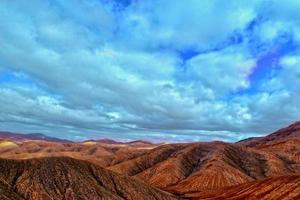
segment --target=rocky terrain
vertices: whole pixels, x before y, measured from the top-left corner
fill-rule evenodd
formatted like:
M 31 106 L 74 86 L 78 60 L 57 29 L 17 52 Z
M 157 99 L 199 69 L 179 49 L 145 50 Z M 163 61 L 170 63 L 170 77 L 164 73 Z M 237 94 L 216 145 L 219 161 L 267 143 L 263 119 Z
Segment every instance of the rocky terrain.
M 157 187 L 175 194 L 179 194 L 183 196 L 189 196 L 189 194 L 198 194 L 217 191 L 230 187 L 234 188 L 247 183 L 253 183 L 270 178 L 283 177 L 300 174 L 300 127 L 298 122 L 286 128 L 280 130 L 264 138 L 256 138 L 255 140 L 233 144 L 219 142 L 182 144 L 170 144 L 157 147 L 136 158 L 108 167 L 108 169 L 137 178 L 152 186 Z M 253 187 L 257 186 L 254 183 Z M 232 191 L 231 195 L 235 194 Z M 280 181 L 277 185 L 279 187 Z
M 134 200 L 141 199 L 158 200 L 162 199 L 169 200 L 174 200 L 178 198 L 167 193 L 151 187 L 129 177 L 123 176 L 87 162 L 77 160 L 65 157 L 57 158 L 44 158 L 19 161 L 0 159 L 0 191 L 1 199 L 8 199 L 48 200 L 57 199 L 74 200 L 86 199 L 121 200 Z
M 238 142 L 238 143 L 248 147 L 261 147 L 274 144 L 275 143 L 282 142 L 290 140 L 295 140 L 293 139 L 299 140 L 300 138 L 300 121 L 292 124 L 287 127 L 281 129 L 271 134 L 266 136 L 267 137 L 250 138 L 243 141 Z
M 150 149 L 154 148 L 158 146 L 158 144 L 144 143 L 140 141 L 135 141 L 127 143 L 122 143 L 105 140 L 96 141 L 72 142 L 71 143 L 65 142 L 56 142 L 52 141 L 40 140 L 23 139 L 14 140 L 10 137 L 7 139 L 0 139 L 0 158 L 17 159 L 27 159 L 45 157 L 53 157 L 66 156 L 82 160 L 86 160 L 104 167 L 112 164 L 121 162 L 142 154 Z
M 274 177 L 265 179 L 258 181 L 251 182 L 232 187 L 224 189 L 219 191 L 198 193 L 192 194 L 185 196 L 193 200 L 225 200 L 223 199 L 232 200 L 265 200 L 300 200 L 300 175 L 290 175 L 292 176 Z
M 277 195 L 283 199 L 297 199 L 299 194 L 298 185 L 300 173 L 300 123 L 296 122 L 286 128 L 281 129 L 265 137 L 247 139 L 237 143 L 211 142 L 204 142 L 173 144 L 152 144 L 144 141 L 120 142 L 109 140 L 92 140 L 78 143 L 74 142 L 69 142 L 23 139 L 14 140 L 10 138 L 1 138 L 0 143 L 0 157 L 4 159 L 13 159 L 18 161 L 8 161 L 14 163 L 38 163 L 55 168 L 56 164 L 51 165 L 52 162 L 76 162 L 94 166 L 118 176 L 129 178 L 150 188 L 157 188 L 184 198 L 201 199 L 277 199 Z M 13 199 L 13 195 L 20 196 L 16 189 L 6 194 L 12 183 L 0 182 L 0 188 L 7 197 Z M 66 171 L 73 170 L 75 174 L 77 168 L 67 168 Z M 76 178 L 74 182 L 81 182 L 81 178 Z M 57 171 L 65 172 L 63 167 Z M 66 197 L 60 196 L 56 199 L 62 199 Z M 68 161 L 67 157 L 75 158 Z M 28 171 L 28 175 L 35 171 Z M 62 155 L 66 161 L 62 161 Z M 36 160 L 32 158 L 41 158 Z M 33 179 L 33 183 L 37 180 Z
M 280 157 L 272 152 L 253 149 L 237 145 L 217 142 L 213 143 L 176 144 L 160 146 L 136 158 L 109 167 L 107 168 L 119 173 L 135 177 L 153 186 L 178 194 L 183 194 L 197 191 L 214 190 L 265 178 L 300 172 L 298 165 L 290 162 L 284 157 Z

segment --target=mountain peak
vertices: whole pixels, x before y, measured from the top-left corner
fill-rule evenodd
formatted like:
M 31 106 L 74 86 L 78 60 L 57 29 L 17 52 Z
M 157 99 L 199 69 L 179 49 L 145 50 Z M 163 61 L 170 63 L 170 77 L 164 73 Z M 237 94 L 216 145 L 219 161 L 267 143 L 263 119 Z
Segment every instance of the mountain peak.
M 259 146 L 265 144 L 273 143 L 274 142 L 283 141 L 291 139 L 300 139 L 300 121 L 297 121 L 292 124 L 284 128 L 282 128 L 264 137 L 258 137 L 250 138 L 237 142 L 240 144 L 248 146 Z
M 286 129 L 300 129 L 300 121 L 296 121 L 296 122 L 288 126 Z
M 266 135 L 266 139 L 272 140 L 277 139 L 287 139 L 291 137 L 299 137 L 300 139 L 300 121 L 298 121 L 284 128 L 278 130 L 271 134 L 267 136 Z

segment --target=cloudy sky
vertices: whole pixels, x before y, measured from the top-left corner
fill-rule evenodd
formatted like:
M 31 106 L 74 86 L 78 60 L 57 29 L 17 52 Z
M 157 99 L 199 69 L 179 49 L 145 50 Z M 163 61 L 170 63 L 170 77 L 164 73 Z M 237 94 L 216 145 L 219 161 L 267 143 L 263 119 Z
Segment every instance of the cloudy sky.
M 48 0 L 0 0 L 0 130 L 13 131 L 26 133 L 37 132 L 68 139 L 81 140 L 92 138 L 110 138 L 124 140 L 145 139 L 155 141 L 177 141 L 214 140 L 235 141 L 249 137 L 266 134 L 300 119 L 300 1 L 296 0 L 279 1 L 275 0 L 200 0 L 114 0 Z

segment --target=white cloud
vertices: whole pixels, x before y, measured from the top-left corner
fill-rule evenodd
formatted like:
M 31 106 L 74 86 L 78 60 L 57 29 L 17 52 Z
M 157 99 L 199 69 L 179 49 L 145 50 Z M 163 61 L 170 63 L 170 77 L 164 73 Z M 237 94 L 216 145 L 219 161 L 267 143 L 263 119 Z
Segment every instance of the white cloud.
M 0 16 L 2 20 L 0 24 L 0 42 L 2 46 L 0 50 L 0 68 L 7 70 L 11 73 L 23 74 L 30 83 L 0 81 L 1 128 L 33 131 L 37 130 L 49 132 L 67 132 L 66 137 L 85 138 L 87 133 L 92 137 L 148 138 L 163 138 L 168 139 L 170 135 L 175 140 L 188 140 L 188 138 L 233 140 L 259 133 L 270 131 L 299 117 L 299 58 L 297 51 L 286 55 L 278 55 L 280 70 L 265 77 L 260 77 L 261 84 L 255 84 L 251 78 L 261 66 L 257 66 L 262 54 L 259 49 L 260 45 L 265 45 L 267 49 L 263 53 L 274 50 L 273 45 L 283 32 L 290 33 L 296 38 L 298 13 L 287 5 L 283 9 L 284 13 L 279 12 L 282 3 L 273 2 L 269 9 L 259 1 L 251 1 L 243 2 L 235 0 L 227 2 L 219 0 L 207 1 L 133 1 L 131 5 L 121 10 L 114 10 L 113 3 L 105 4 L 100 1 L 79 1 L 73 4 L 62 0 L 57 3 L 48 3 L 44 1 L 35 1 L 31 4 L 8 1 L 0 1 Z M 197 53 L 184 61 L 178 52 L 193 49 Z M 246 28 L 260 15 L 266 15 L 256 22 L 253 32 Z M 230 43 L 231 36 L 242 37 L 241 42 Z M 13 76 L 17 80 L 23 77 Z M 252 54 L 255 49 L 259 54 Z
M 157 48 L 161 47 L 172 48 L 179 50 L 183 48 L 193 48 L 200 49 L 211 48 L 215 46 L 220 42 L 224 42 L 234 31 L 242 30 L 247 24 L 255 18 L 255 13 L 256 1 L 252 1 L 242 2 L 233 0 L 233 1 L 226 2 L 219 0 L 207 0 L 201 1 L 193 0 L 188 2 L 180 1 L 162 0 L 164 1 L 137 1 L 130 7 L 125 12 L 122 16 L 120 26 L 122 36 L 121 37 L 122 42 L 136 47 Z
M 239 90 L 246 89 L 251 86 L 248 80 L 248 77 L 251 73 L 253 68 L 255 68 L 255 60 L 249 56 L 239 48 L 231 48 L 220 51 L 209 53 L 199 55 L 191 59 L 187 64 L 187 68 L 188 72 L 195 76 L 195 82 L 200 82 L 198 83 L 213 90 L 216 97 L 225 95 L 231 92 L 235 92 Z

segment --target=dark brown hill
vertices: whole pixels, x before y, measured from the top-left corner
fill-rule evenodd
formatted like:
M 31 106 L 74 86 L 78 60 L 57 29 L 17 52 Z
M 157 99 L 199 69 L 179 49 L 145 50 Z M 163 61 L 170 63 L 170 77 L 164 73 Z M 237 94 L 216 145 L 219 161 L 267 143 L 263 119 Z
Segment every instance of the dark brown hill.
M 167 193 L 148 186 L 138 181 L 122 175 L 120 175 L 100 167 L 87 162 L 65 157 L 43 158 L 19 161 L 0 159 L 0 181 L 1 199 L 12 199 L 16 200 L 20 199 L 33 200 L 49 200 L 53 199 L 58 200 L 94 200 L 92 199 L 114 200 L 175 200 L 176 198 Z

